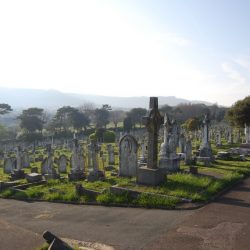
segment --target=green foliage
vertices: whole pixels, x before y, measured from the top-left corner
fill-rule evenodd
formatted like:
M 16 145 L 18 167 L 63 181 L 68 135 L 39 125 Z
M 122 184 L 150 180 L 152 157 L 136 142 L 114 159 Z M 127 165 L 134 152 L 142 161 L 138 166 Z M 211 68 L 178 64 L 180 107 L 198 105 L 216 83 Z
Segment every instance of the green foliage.
M 184 123 L 184 127 L 189 131 L 194 131 L 199 129 L 202 124 L 201 125 L 201 120 L 195 117 L 196 118 L 190 118 Z
M 245 124 L 249 126 L 250 126 L 250 96 L 248 96 L 242 100 L 237 101 L 228 111 L 226 116 L 230 123 L 235 126 L 244 127 Z
M 109 111 L 110 109 L 104 105 L 102 105 L 104 106 L 100 109 L 97 108 L 95 111 L 94 115 L 95 125 L 96 123 L 96 128 L 101 128 L 106 127 L 106 126 L 109 122 Z
M 3 115 L 9 113 L 11 110 L 12 112 L 12 109 L 10 105 L 9 104 L 1 103 L 0 106 L 0 115 Z
M 123 122 L 124 131 L 126 132 L 130 132 L 132 129 L 133 125 L 131 117 L 126 117 Z
M 166 207 L 170 208 L 174 208 L 176 204 L 176 203 L 180 202 L 180 199 L 173 197 L 162 197 L 150 194 L 142 194 L 136 199 L 135 204 L 137 204 L 144 207 L 155 208 Z
M 131 109 L 127 114 L 127 117 L 130 117 L 131 119 L 132 124 L 135 128 L 135 126 L 137 123 L 141 125 L 140 126 L 142 125 L 142 117 L 146 115 L 147 111 L 146 109 L 142 108 L 135 108 Z
M 114 143 L 115 141 L 115 133 L 112 131 L 107 130 L 107 131 L 104 132 L 103 137 L 103 141 L 106 143 Z
M 16 118 L 20 120 L 20 127 L 26 131 L 24 132 L 33 133 L 37 131 L 42 131 L 44 122 L 43 118 L 44 112 L 43 114 L 43 109 L 37 108 L 30 108 L 28 109 L 23 111 L 21 115 Z

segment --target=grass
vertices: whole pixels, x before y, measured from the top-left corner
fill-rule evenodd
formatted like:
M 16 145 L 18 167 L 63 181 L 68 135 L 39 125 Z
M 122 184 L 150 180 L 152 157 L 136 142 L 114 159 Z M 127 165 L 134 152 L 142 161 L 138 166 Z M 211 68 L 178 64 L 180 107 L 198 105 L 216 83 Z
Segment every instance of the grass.
M 66 177 L 64 180 L 50 180 L 45 184 L 28 188 L 22 191 L 14 191 L 10 189 L 6 189 L 0 192 L 0 197 L 9 198 L 25 199 L 27 198 L 51 201 L 82 202 L 96 202 L 100 204 L 116 204 L 137 205 L 145 207 L 162 207 L 173 208 L 183 198 L 191 199 L 193 201 L 204 201 L 211 200 L 217 193 L 233 184 L 239 180 L 250 174 L 250 161 L 239 161 L 235 160 L 218 160 L 209 167 L 205 167 L 202 163 L 197 163 L 198 171 L 201 175 L 193 175 L 185 172 L 168 175 L 164 183 L 156 187 L 150 187 L 136 184 L 135 178 L 128 178 L 112 176 L 110 171 L 105 172 L 106 179 L 103 181 L 89 182 L 85 181 L 73 182 L 68 182 Z M 122 187 L 142 192 L 136 199 L 131 197 L 127 191 L 119 195 L 114 195 L 108 191 L 112 185 L 116 185 Z M 78 196 L 75 191 L 75 183 L 81 183 L 83 187 L 93 190 L 103 192 L 95 198 L 86 195 Z M 212 143 L 214 153 L 231 148 L 233 145 L 224 145 L 217 149 Z M 56 157 L 63 153 L 70 159 L 71 153 L 69 150 L 61 149 L 63 150 L 56 150 Z M 0 180 L 8 180 L 8 174 L 3 173 L 3 168 L 0 168 Z M 116 155 L 116 163 L 114 167 L 118 170 L 118 148 L 114 144 Z M 32 162 L 30 166 L 36 166 L 40 170 L 41 162 Z M 37 156 L 44 154 L 43 150 L 37 148 Z M 106 149 L 106 145 L 102 144 L 102 150 L 107 156 Z M 102 170 L 103 162 L 99 158 L 99 164 Z M 181 170 L 187 170 L 188 166 L 181 166 Z M 108 157 L 106 157 L 105 166 L 108 166 Z M 67 169 L 69 173 L 70 168 L 68 163 Z M 25 169 L 27 174 L 31 169 Z M 20 183 L 27 183 L 23 179 Z M 64 178 L 68 174 L 62 174 Z M 86 155 L 86 144 L 85 147 L 85 157 Z

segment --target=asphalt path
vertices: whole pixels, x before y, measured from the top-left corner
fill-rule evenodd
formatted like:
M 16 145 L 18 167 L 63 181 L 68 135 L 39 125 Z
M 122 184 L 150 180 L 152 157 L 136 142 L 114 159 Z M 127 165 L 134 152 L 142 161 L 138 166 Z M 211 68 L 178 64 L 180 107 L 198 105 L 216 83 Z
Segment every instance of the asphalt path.
M 98 242 L 112 246 L 116 249 L 139 249 L 153 241 L 165 232 L 179 224 L 188 216 L 195 212 L 193 211 L 178 211 L 149 209 L 127 208 L 79 205 L 73 205 L 43 202 L 27 202 L 12 200 L 0 199 L 0 249 L 7 250 L 17 249 L 22 250 L 34 249 L 44 243 L 41 235 L 46 229 L 61 237 L 70 238 L 90 242 Z
M 218 249 L 233 250 L 250 249 L 250 178 L 243 181 L 228 192 L 213 202 L 197 210 L 168 210 L 125 208 L 79 205 L 72 205 L 43 202 L 25 202 L 21 201 L 0 199 L 0 250 L 33 250 L 44 242 L 41 235 L 45 230 L 49 230 L 60 237 L 69 238 L 84 241 L 101 243 L 112 246 L 116 249 L 142 249 L 146 250 L 157 249 L 193 249 L 209 250 Z

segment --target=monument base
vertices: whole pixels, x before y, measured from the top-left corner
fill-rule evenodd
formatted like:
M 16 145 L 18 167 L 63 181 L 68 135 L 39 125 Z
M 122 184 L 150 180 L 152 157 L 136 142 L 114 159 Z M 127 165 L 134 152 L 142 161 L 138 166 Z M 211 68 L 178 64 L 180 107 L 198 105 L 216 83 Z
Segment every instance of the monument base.
M 31 174 L 27 174 L 25 177 L 28 183 L 32 183 L 42 181 L 42 175 L 38 173 L 29 173 Z
M 166 172 L 176 172 L 180 170 L 180 159 L 178 158 L 161 158 L 159 161 L 159 168 L 164 169 L 165 169 Z
M 97 181 L 101 179 L 104 179 L 105 176 L 103 171 L 97 170 L 99 171 L 90 171 L 88 176 L 87 179 L 90 183 L 91 182 Z
M 18 170 L 14 169 L 12 173 L 11 172 L 11 177 L 13 180 L 24 179 L 25 177 L 25 175 L 24 170 L 20 170 L 22 169 Z
M 85 178 L 85 176 L 83 172 L 76 172 L 70 171 L 72 172 L 68 174 L 68 177 L 69 181 L 75 181 L 84 180 Z
M 56 173 L 52 173 L 54 174 L 44 174 L 44 176 L 45 180 L 58 179 L 60 179 L 60 175 Z
M 137 183 L 140 184 L 145 185 L 156 186 L 162 183 L 166 180 L 166 176 L 165 169 L 159 169 L 161 168 L 153 169 L 148 168 L 145 166 L 138 168 L 137 177 Z

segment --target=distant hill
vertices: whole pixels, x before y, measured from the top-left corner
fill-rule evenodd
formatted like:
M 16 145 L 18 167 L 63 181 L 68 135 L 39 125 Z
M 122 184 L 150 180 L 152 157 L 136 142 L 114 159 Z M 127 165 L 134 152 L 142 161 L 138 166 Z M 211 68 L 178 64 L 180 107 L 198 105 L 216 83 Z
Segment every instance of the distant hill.
M 149 102 L 149 97 L 141 96 L 143 97 L 115 97 L 109 96 L 87 95 L 68 93 L 63 93 L 59 91 L 55 90 L 43 90 L 29 89 L 7 88 L 0 87 L 0 103 L 7 103 L 16 109 L 23 109 L 31 107 L 39 107 L 44 108 L 50 110 L 55 110 L 60 107 L 69 105 L 75 107 L 82 105 L 87 102 L 93 102 L 97 107 L 103 104 L 109 104 L 113 109 L 118 108 L 125 109 L 129 109 L 137 107 L 148 108 Z M 175 106 L 181 103 L 203 103 L 208 105 L 212 104 L 207 102 L 201 101 L 192 101 L 172 96 L 159 96 L 159 105 L 167 104 L 171 106 Z

